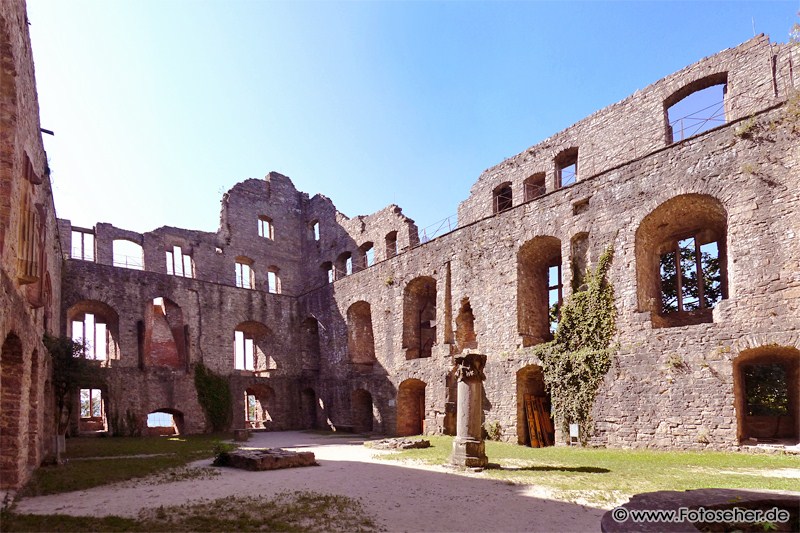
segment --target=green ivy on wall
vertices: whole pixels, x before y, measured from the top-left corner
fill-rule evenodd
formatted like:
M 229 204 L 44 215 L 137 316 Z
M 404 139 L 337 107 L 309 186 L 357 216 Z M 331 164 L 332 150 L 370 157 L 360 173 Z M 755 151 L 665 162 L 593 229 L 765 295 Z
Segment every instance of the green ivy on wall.
M 556 423 L 566 431 L 570 423 L 579 423 L 581 443 L 585 444 L 593 429 L 591 413 L 597 391 L 610 367 L 615 350 L 610 344 L 615 332 L 616 309 L 614 305 L 614 289 L 606 278 L 613 256 L 613 246 L 609 245 L 599 259 L 597 267 L 587 272 L 583 281 L 585 289 L 574 293 L 561 309 L 560 319 L 553 341 L 533 347 L 532 351 L 542 362 L 544 379 L 551 395 L 552 412 Z
M 230 387 L 226 378 L 212 372 L 201 362 L 194 365 L 194 381 L 199 401 L 207 416 L 213 431 L 218 432 L 227 430 L 230 424 L 232 416 Z

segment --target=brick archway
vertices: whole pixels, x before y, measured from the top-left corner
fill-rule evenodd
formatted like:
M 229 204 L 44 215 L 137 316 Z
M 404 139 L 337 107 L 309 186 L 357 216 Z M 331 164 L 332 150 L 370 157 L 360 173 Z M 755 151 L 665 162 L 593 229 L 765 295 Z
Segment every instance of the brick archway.
M 426 383 L 418 379 L 407 379 L 401 383 L 398 389 L 397 408 L 397 435 L 402 436 L 419 435 L 424 433 L 425 429 L 425 393 Z

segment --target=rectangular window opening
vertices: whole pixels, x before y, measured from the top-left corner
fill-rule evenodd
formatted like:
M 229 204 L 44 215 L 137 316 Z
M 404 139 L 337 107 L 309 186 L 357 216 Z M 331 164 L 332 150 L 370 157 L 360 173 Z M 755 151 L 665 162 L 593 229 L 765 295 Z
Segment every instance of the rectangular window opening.
M 660 255 L 661 310 L 663 314 L 696 311 L 702 309 L 713 309 L 722 298 L 722 280 L 719 257 L 719 246 L 717 241 L 701 244 L 697 236 L 693 235 L 677 241 L 672 249 Z
M 103 414 L 102 395 L 100 389 L 80 389 L 80 417 L 84 419 L 95 418 L 101 418 Z
M 567 187 L 572 185 L 576 183 L 577 177 L 577 158 L 575 160 L 564 164 L 564 165 L 559 167 L 560 187 Z
M 252 277 L 252 269 L 248 264 L 244 263 L 237 262 L 235 265 L 236 282 L 236 286 L 242 288 L 251 289 L 253 288 Z
M 258 232 L 259 236 L 272 240 L 274 240 L 274 228 L 271 219 L 262 215 L 258 220 Z
M 562 297 L 561 266 L 559 258 L 559 263 L 548 267 L 548 311 L 551 335 L 556 331 L 560 317 L 560 311 L 562 303 Z
M 71 237 L 71 251 L 70 258 L 88 261 L 95 261 L 94 246 L 94 234 L 90 232 L 72 230 Z

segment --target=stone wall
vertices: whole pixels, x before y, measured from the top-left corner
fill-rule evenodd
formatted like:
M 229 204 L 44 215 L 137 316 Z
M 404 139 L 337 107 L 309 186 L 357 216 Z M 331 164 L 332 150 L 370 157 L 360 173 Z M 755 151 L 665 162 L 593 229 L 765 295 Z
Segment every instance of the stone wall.
M 3 342 L 0 357 L 0 489 L 15 489 L 22 485 L 53 447 L 53 418 L 50 359 L 42 342 L 43 333 L 55 333 L 60 329 L 61 257 L 47 161 L 41 138 L 32 56 L 24 0 L 10 0 L 0 3 L 0 139 L 0 302 L 0 338 Z
M 105 376 L 109 413 L 143 416 L 156 409 L 180 413 L 186 432 L 208 429 L 192 383 L 192 365 L 201 361 L 231 382 L 235 427 L 245 426 L 246 392 L 258 400 L 259 428 L 280 429 L 318 426 L 388 433 L 448 433 L 454 429 L 453 355 L 469 350 L 487 355 L 484 417 L 500 423 L 504 440 L 526 442 L 521 393 L 544 394 L 539 362 L 530 347 L 549 338 L 547 267 L 560 266 L 563 298 L 580 288 L 580 276 L 610 244 L 616 251 L 609 276 L 616 289 L 618 354 L 594 405 L 595 444 L 638 447 L 731 448 L 745 438 L 740 363 L 777 358 L 794 369 L 800 360 L 800 274 L 797 111 L 789 55 L 798 53 L 761 35 L 737 47 L 706 58 L 589 117 L 482 174 L 459 209 L 459 229 L 420 245 L 415 224 L 396 206 L 351 219 L 338 212 L 328 198 L 297 192 L 288 177 L 275 173 L 236 185 L 223 197 L 220 230 L 211 234 L 166 227 L 140 235 L 99 223 L 94 229 L 98 261 L 69 260 L 64 271 L 63 308 L 68 334 L 72 318 L 90 308 L 108 316 L 109 360 L 97 364 Z M 716 243 L 720 254 L 722 300 L 707 308 L 670 315 L 661 312 L 658 261 L 669 243 L 690 236 Z M 669 139 L 664 109 L 692 90 L 726 82 L 725 124 L 678 142 Z M 144 271 L 114 267 L 109 249 L 114 238 L 127 238 L 144 246 Z M 149 355 L 155 298 L 163 298 L 166 320 L 161 339 L 176 350 L 163 365 Z M 194 278 L 166 274 L 165 253 L 178 245 L 194 259 Z M 577 149 L 578 182 L 557 189 L 555 161 Z M 235 330 L 253 341 L 254 369 L 235 369 L 233 339 Z M 543 171 L 546 178 L 546 194 L 520 203 L 524 179 Z M 235 260 L 245 257 L 255 273 L 255 289 L 235 287 Z M 492 194 L 501 183 L 511 183 L 512 205 L 494 214 Z M 282 294 L 267 293 L 266 271 L 279 272 Z M 258 236 L 258 216 L 269 217 L 274 235 Z M 70 221 L 61 221 L 63 247 L 69 249 Z M 791 403 L 795 430 L 800 427 L 796 397 Z M 371 242 L 373 261 L 369 266 L 362 259 Z M 800 379 L 790 371 L 790 386 Z

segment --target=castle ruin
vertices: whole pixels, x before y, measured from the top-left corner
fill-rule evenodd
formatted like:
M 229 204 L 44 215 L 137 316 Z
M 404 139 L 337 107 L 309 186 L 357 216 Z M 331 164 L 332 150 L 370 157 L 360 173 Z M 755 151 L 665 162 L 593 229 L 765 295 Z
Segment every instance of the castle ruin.
M 523 399 L 527 394 L 549 404 L 540 361 L 531 348 L 551 339 L 560 304 L 582 288 L 583 277 L 609 245 L 616 251 L 608 276 L 616 291 L 616 356 L 594 403 L 592 444 L 620 447 L 731 449 L 751 439 L 799 439 L 800 410 L 800 104 L 795 93 L 798 50 L 762 35 L 678 71 L 483 172 L 458 209 L 458 228 L 421 243 L 416 225 L 394 204 L 368 216 L 346 217 L 326 196 L 300 193 L 289 178 L 276 172 L 236 184 L 222 197 L 219 229 L 214 233 L 165 226 L 142 234 L 101 223 L 86 229 L 55 219 L 39 124 L 23 3 L 0 4 L 2 68 L 2 277 L 3 287 L 0 463 L 3 487 L 18 486 L 51 448 L 53 408 L 41 333 L 65 335 L 85 343 L 84 355 L 97 371 L 75 395 L 71 433 L 201 433 L 212 429 L 194 382 L 199 364 L 228 381 L 233 428 L 276 430 L 315 428 L 399 435 L 456 433 L 455 358 L 469 353 L 485 355 L 484 420 L 498 422 L 504 440 L 530 444 Z M 786 413 L 763 415 L 749 408 L 745 384 L 758 369 L 777 367 L 783 373 Z M 674 120 L 670 108 L 707 88 L 719 90 L 721 113 L 705 118 L 701 127 Z M 564 444 L 569 437 L 556 428 L 553 441 Z

